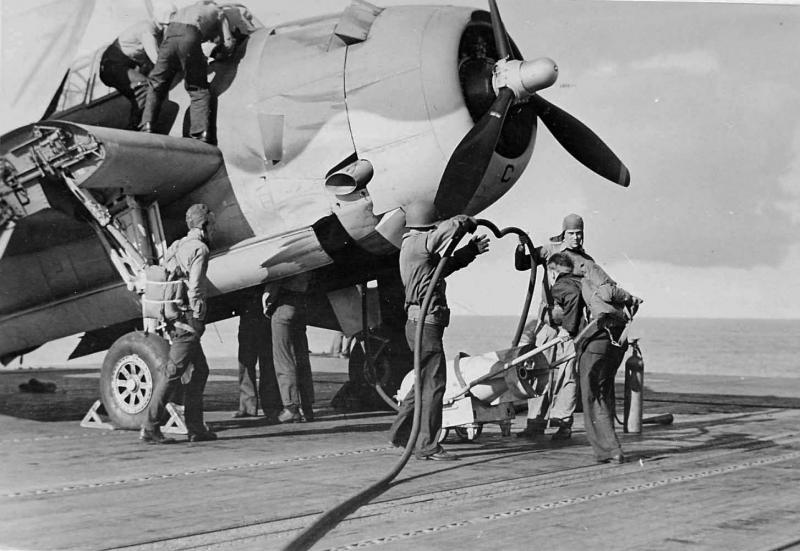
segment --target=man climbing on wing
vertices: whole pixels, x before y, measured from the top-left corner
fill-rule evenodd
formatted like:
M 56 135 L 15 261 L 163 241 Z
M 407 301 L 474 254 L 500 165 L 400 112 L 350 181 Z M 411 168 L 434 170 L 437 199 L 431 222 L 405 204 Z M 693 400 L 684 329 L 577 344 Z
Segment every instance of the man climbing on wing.
M 211 104 L 211 94 L 207 77 L 208 63 L 201 44 L 205 42 L 217 42 L 227 50 L 231 50 L 235 44 L 228 20 L 223 9 L 211 1 L 203 0 L 180 9 L 173 15 L 164 33 L 164 38 L 158 50 L 158 56 L 155 66 L 149 76 L 150 83 L 140 129 L 144 132 L 153 132 L 163 102 L 167 97 L 173 79 L 179 71 L 183 71 L 185 87 L 190 97 L 190 125 L 189 136 L 207 143 L 215 142 L 209 131 Z
M 146 101 L 148 86 L 148 76 L 157 60 L 158 50 L 163 38 L 164 30 L 174 12 L 173 6 L 148 20 L 141 20 L 123 31 L 103 53 L 100 62 L 99 77 L 104 84 L 117 90 L 128 99 L 131 105 L 128 128 L 133 130 L 138 128 Z

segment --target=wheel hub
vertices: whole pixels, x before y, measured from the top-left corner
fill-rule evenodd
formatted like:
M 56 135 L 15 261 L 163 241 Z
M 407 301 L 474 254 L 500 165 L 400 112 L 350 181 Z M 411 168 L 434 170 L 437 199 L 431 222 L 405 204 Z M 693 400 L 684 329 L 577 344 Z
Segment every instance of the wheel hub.
M 152 396 L 153 386 L 152 374 L 146 362 L 139 355 L 132 354 L 123 357 L 117 362 L 113 370 L 112 387 L 113 397 L 118 406 L 127 414 L 136 414 L 146 409 Z

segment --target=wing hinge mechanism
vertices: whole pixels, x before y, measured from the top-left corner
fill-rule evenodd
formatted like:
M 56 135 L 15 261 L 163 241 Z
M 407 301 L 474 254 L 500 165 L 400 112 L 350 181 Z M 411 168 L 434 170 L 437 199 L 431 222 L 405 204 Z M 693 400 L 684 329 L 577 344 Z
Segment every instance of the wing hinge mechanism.
M 93 228 L 112 263 L 129 290 L 140 294 L 144 293 L 146 268 L 163 260 L 166 252 L 166 243 L 158 201 L 145 202 L 138 196 L 125 194 L 121 188 L 110 187 L 102 190 L 88 189 L 80 185 L 82 171 L 93 170 L 95 164 L 104 158 L 103 144 L 89 135 L 78 138 L 60 128 L 42 125 L 35 127 L 32 139 L 15 148 L 14 153 L 19 157 L 27 157 L 22 171 L 15 175 L 15 183 L 24 189 L 25 182 L 38 181 L 50 207 L 84 220 Z

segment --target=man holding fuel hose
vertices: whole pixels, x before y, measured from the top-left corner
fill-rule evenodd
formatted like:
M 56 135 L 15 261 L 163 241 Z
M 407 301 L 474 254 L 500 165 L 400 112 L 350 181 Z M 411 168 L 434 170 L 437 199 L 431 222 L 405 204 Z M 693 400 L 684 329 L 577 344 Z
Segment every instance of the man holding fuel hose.
M 414 350 L 417 324 L 423 323 L 421 347 L 420 380 L 414 384 L 420 384 L 421 406 L 420 429 L 415 448 L 416 459 L 447 461 L 457 459 L 439 445 L 438 438 L 442 422 L 442 403 L 446 380 L 446 366 L 442 340 L 445 327 L 449 324 L 450 311 L 447 305 L 445 277 L 471 263 L 476 257 L 489 249 L 489 238 L 483 235 L 473 237 L 468 244 L 455 251 L 449 259 L 434 289 L 430 305 L 424 320 L 420 319 L 422 304 L 440 260 L 442 251 L 460 229 L 471 234 L 477 227 L 476 220 L 463 214 L 441 221 L 434 205 L 428 202 L 415 202 L 405 207 L 407 233 L 403 237 L 399 260 L 401 278 L 405 289 L 405 308 L 407 313 L 406 336 L 409 346 Z M 396 446 L 403 447 L 407 444 L 413 423 L 414 391 L 402 399 L 399 411 L 390 430 L 390 440 Z

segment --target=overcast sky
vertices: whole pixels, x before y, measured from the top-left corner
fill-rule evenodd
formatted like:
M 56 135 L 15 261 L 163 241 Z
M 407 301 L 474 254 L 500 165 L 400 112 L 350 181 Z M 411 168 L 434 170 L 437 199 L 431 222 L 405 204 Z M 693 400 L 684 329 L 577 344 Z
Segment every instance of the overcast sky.
M 482 215 L 501 226 L 514 225 L 527 229 L 538 244 L 559 231 L 562 217 L 569 212 L 581 213 L 586 221 L 586 249 L 626 288 L 644 297 L 643 316 L 800 318 L 800 179 L 800 5 L 605 2 L 594 0 L 498 0 L 507 28 L 527 59 L 544 56 L 555 59 L 561 71 L 557 84 L 540 94 L 574 115 L 597 132 L 627 165 L 632 175 L 630 189 L 619 188 L 588 171 L 564 152 L 541 124 L 532 163 L 514 189 Z M 456 311 L 487 314 L 516 314 L 526 285 L 525 275 L 512 271 L 513 241 L 509 238 L 462 273 L 452 276 L 449 295 Z M 143 13 L 142 0 L 97 0 L 82 51 L 111 40 L 125 25 Z M 250 1 L 248 5 L 264 23 L 268 24 L 340 10 L 349 3 L 345 0 Z M 374 2 L 378 4 L 462 4 L 486 9 L 481 1 L 428 2 Z M 4 49 L 4 77 L 10 66 Z M 3 17 L 4 47 L 9 32 Z M 4 0 L 4 17 L 10 1 Z

